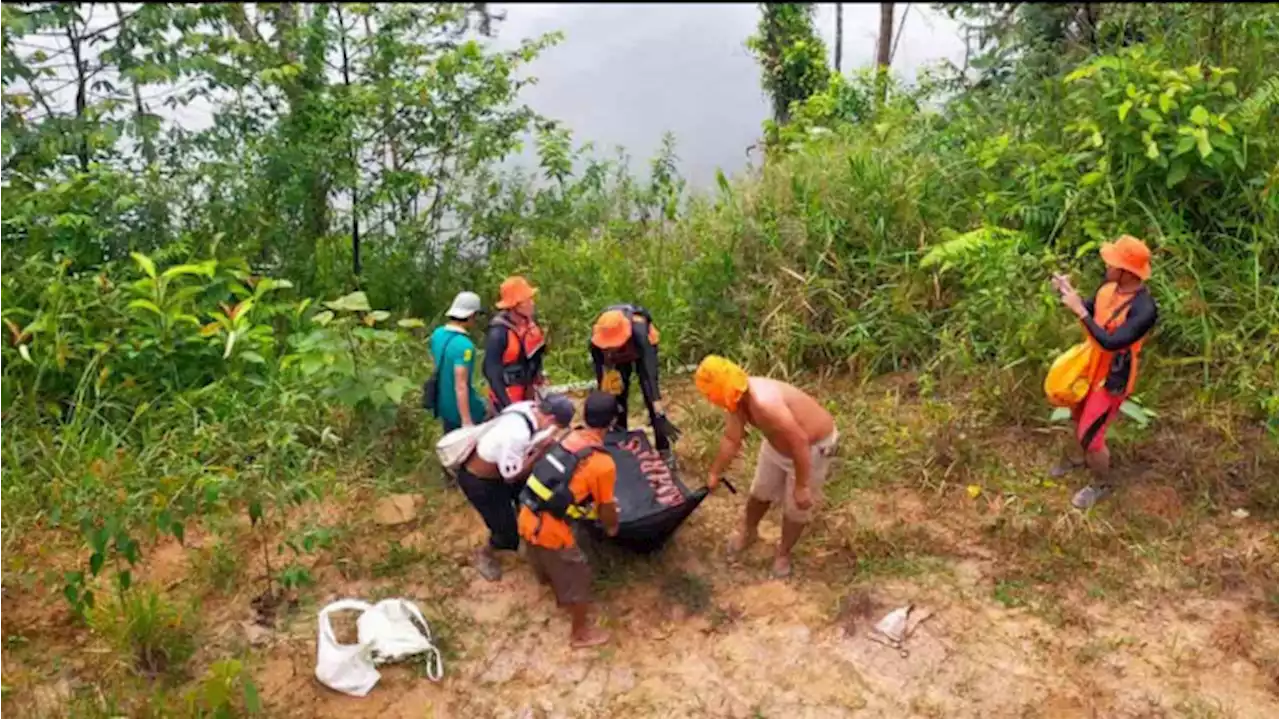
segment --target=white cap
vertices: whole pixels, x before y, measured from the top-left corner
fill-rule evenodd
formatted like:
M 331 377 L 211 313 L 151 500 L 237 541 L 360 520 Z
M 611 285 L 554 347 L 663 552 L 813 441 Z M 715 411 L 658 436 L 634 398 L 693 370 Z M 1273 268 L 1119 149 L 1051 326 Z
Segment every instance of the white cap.
M 479 311 L 482 307 L 481 299 L 476 293 L 465 291 L 457 294 L 446 314 L 450 318 L 461 320 L 465 320 L 470 318 Z

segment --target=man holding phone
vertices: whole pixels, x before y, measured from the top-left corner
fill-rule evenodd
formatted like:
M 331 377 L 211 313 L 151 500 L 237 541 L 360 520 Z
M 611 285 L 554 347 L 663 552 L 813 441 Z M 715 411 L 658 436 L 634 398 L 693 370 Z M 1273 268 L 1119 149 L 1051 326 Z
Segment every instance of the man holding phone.
M 1081 466 L 1087 466 L 1092 476 L 1092 482 L 1075 494 L 1071 503 L 1078 509 L 1088 509 L 1113 492 L 1110 457 L 1105 441 L 1107 427 L 1118 415 L 1121 406 L 1133 390 L 1138 375 L 1138 358 L 1144 342 L 1157 320 L 1157 307 L 1145 282 L 1151 275 L 1150 251 L 1141 240 L 1125 235 L 1113 243 L 1104 243 L 1099 252 L 1107 268 L 1106 280 L 1091 300 L 1083 300 L 1065 275 L 1054 274 L 1052 285 L 1060 294 L 1063 304 L 1079 318 L 1090 338 L 1101 350 L 1090 372 L 1090 389 L 1082 401 L 1072 410 L 1076 439 L 1083 453 L 1083 460 L 1069 455 L 1066 462 L 1050 471 L 1052 476 L 1060 477 Z

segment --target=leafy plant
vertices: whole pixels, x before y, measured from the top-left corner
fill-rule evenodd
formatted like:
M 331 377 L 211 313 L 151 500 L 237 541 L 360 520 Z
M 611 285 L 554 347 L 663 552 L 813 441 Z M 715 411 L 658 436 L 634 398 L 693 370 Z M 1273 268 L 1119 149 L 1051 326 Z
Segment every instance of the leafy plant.
M 257 686 L 240 659 L 228 658 L 215 662 L 197 686 L 186 694 L 187 707 L 192 716 L 213 719 L 229 719 L 240 716 L 258 714 L 263 710 Z
M 284 358 L 282 368 L 294 367 L 308 381 L 320 387 L 319 397 L 331 399 L 353 408 L 380 410 L 400 403 L 406 393 L 415 388 L 415 383 L 380 360 L 396 348 L 403 338 L 396 331 L 378 328 L 377 324 L 391 318 L 388 312 L 371 308 L 364 292 L 355 292 L 323 304 L 326 309 L 312 316 L 313 330 L 295 341 L 294 353 Z
M 140 587 L 136 590 L 121 597 L 119 602 L 99 607 L 93 616 L 93 626 L 106 634 L 119 648 L 121 653 L 131 657 L 137 670 L 148 676 L 179 672 L 194 653 L 196 646 L 195 638 L 196 616 L 172 604 L 165 597 L 148 587 Z

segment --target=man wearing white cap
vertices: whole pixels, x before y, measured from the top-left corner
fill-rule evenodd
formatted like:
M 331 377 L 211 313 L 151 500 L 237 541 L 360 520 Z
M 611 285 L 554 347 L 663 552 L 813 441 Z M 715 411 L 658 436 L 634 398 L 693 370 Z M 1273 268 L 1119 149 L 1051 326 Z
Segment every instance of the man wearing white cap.
M 447 322 L 433 332 L 430 338 L 429 347 L 438 373 L 436 407 L 445 433 L 464 426 L 470 426 L 485 420 L 488 406 L 472 386 L 476 351 L 475 346 L 468 333 L 482 305 L 479 296 L 472 292 L 465 291 L 457 294 L 446 314 Z

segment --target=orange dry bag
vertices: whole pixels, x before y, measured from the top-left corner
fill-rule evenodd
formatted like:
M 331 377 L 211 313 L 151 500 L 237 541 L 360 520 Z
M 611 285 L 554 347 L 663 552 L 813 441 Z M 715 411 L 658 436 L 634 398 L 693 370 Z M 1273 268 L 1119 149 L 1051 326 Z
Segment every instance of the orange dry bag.
M 1055 359 L 1046 376 L 1044 383 L 1044 390 L 1050 404 L 1059 407 L 1073 407 L 1082 401 L 1090 389 L 1090 379 L 1097 349 L 1094 343 L 1086 341 L 1073 346 Z

